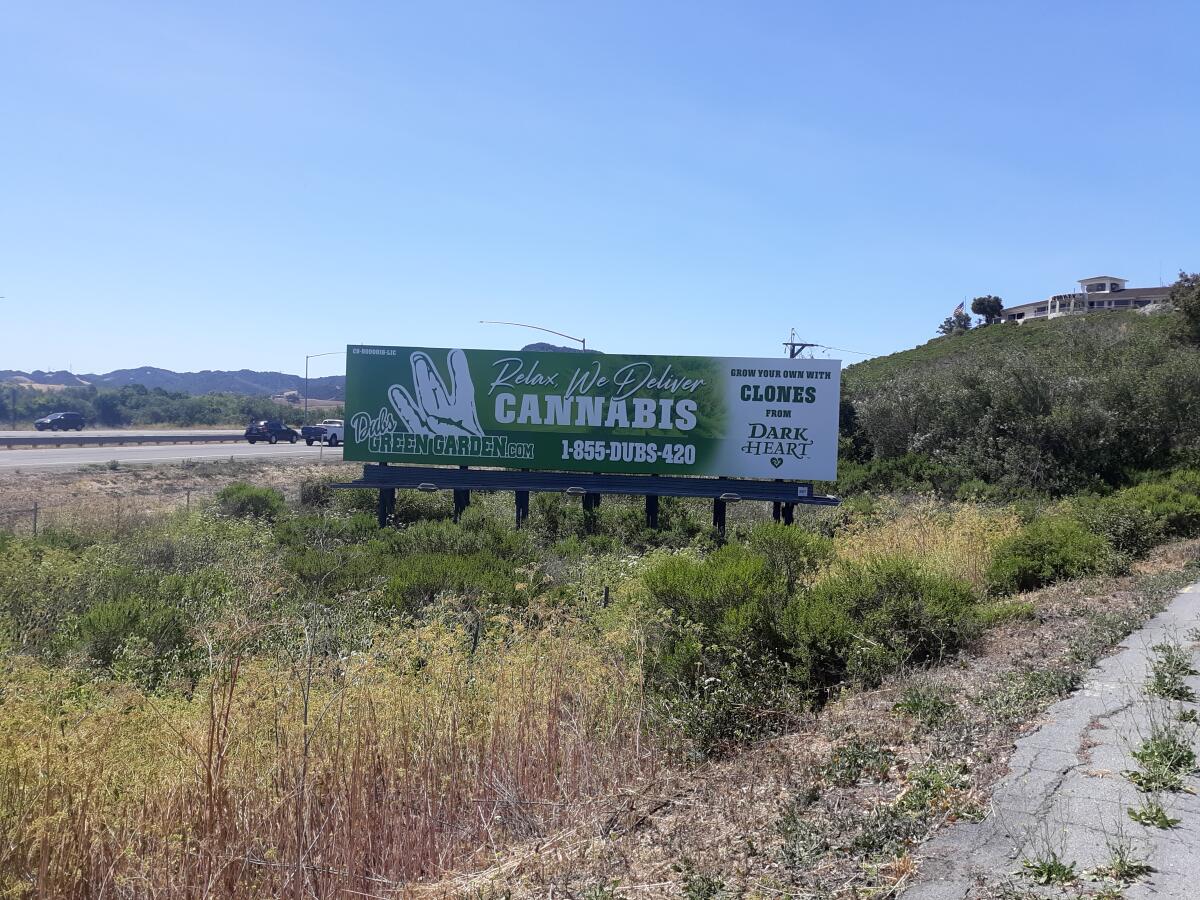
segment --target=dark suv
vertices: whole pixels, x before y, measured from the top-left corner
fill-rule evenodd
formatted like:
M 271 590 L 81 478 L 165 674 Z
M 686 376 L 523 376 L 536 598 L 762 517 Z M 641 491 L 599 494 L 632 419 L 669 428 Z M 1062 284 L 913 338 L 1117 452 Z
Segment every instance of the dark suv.
M 264 420 L 253 422 L 247 426 L 244 436 L 251 445 L 259 441 L 265 441 L 271 444 L 275 444 L 280 440 L 286 440 L 291 443 L 295 444 L 300 437 L 300 433 L 278 421 Z
M 73 430 L 82 431 L 85 423 L 82 414 L 75 412 L 57 412 L 46 416 L 34 422 L 34 427 L 39 431 L 49 430 L 53 431 L 64 430 Z

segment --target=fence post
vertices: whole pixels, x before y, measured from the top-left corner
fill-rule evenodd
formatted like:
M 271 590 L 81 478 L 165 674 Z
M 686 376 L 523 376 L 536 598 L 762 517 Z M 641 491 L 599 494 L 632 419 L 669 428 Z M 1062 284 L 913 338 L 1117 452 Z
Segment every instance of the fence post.
M 185 508 L 188 513 L 190 513 L 190 498 L 191 488 L 186 489 L 185 502 Z
M 39 506 L 37 501 L 35 499 L 32 511 L 32 520 L 33 536 L 36 537 L 38 533 L 38 518 Z
M 647 528 L 656 529 L 659 527 L 659 495 L 645 495 L 645 518 Z

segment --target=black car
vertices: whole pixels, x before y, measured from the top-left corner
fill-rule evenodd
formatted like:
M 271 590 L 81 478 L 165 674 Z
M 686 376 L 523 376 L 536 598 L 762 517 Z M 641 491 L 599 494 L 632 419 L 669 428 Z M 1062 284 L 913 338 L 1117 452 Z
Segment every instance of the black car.
M 57 412 L 48 415 L 34 422 L 34 427 L 39 431 L 49 430 L 53 431 L 64 430 L 83 430 L 85 422 L 83 416 L 77 412 Z
M 300 433 L 278 421 L 264 420 L 250 423 L 246 428 L 244 436 L 251 445 L 259 441 L 265 441 L 271 444 L 275 444 L 280 440 L 286 440 L 291 443 L 296 443 L 300 437 Z

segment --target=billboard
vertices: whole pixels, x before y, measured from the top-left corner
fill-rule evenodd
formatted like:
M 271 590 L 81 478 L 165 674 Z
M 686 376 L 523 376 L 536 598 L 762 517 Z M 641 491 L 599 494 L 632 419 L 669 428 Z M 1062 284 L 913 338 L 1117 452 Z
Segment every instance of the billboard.
M 836 478 L 841 362 L 834 360 L 651 356 L 350 345 L 347 349 L 346 419 L 344 458 L 352 461 L 495 467 L 541 470 L 825 480 Z

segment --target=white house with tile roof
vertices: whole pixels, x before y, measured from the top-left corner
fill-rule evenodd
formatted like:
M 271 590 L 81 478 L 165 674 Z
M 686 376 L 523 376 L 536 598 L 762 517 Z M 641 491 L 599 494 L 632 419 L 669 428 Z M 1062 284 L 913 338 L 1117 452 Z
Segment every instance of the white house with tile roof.
M 1006 308 L 1003 312 L 1003 320 L 1019 322 L 1031 319 L 1056 318 L 1060 316 L 1115 309 L 1134 309 L 1165 302 L 1171 287 L 1126 288 L 1127 280 L 1116 276 L 1099 275 L 1079 280 L 1080 290 L 1074 293 L 1053 295 L 1048 299 L 1030 302 Z

